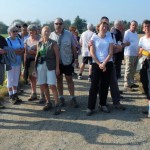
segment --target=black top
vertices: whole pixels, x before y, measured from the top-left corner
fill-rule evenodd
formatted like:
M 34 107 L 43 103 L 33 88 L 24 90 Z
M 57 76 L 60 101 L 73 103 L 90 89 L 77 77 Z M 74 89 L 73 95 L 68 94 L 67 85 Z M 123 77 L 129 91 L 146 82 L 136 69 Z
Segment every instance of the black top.
M 7 43 L 4 37 L 0 35 L 0 48 L 4 49 L 2 48 L 5 46 L 7 46 Z M 2 58 L 2 57 L 1 53 L 0 56 L 0 62 Z

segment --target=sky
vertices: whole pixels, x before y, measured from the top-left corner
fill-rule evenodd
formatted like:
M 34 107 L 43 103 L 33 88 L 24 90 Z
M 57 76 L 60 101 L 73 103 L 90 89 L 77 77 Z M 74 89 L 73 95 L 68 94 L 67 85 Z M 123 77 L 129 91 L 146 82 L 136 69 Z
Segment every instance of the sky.
M 20 19 L 24 21 L 31 21 L 40 20 L 42 24 L 47 22 L 54 21 L 56 17 L 60 17 L 64 19 L 64 20 L 68 19 L 73 23 L 75 18 L 78 16 L 82 19 L 84 19 L 89 23 L 96 25 L 98 24 L 101 17 L 103 16 L 107 16 L 110 20 L 111 21 L 118 20 L 124 20 L 129 21 L 136 20 L 139 24 L 140 22 L 141 24 L 144 19 L 150 19 L 150 0 L 0 0 L 0 20 L 4 23 L 9 26 L 13 20 L 18 19 Z

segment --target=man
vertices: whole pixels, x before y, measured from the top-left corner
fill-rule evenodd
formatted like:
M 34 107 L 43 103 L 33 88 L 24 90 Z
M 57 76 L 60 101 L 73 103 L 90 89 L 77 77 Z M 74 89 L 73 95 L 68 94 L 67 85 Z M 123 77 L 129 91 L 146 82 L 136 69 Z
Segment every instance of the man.
M 91 73 L 92 61 L 92 57 L 90 56 L 90 52 L 88 47 L 88 43 L 90 40 L 93 34 L 94 34 L 93 29 L 93 24 L 88 24 L 87 26 L 87 30 L 81 34 L 80 41 L 81 49 L 82 59 L 82 63 L 81 63 L 79 72 L 78 79 L 81 80 L 82 78 L 82 74 L 84 70 L 86 63 L 87 65 L 89 61 L 89 75 L 88 79 L 90 82 L 91 78 Z
M 124 82 L 124 91 L 130 91 L 134 90 L 131 88 L 136 88 L 139 86 L 133 83 L 136 81 L 134 81 L 134 77 L 137 65 L 138 59 L 138 35 L 136 31 L 138 24 L 135 20 L 133 20 L 130 25 L 130 29 L 126 30 L 124 36 L 124 38 L 123 42 L 125 47 L 124 50 L 125 67 Z
M 57 18 L 56 20 L 55 18 L 54 25 L 55 31 L 51 33 L 50 38 L 56 41 L 59 47 L 60 55 L 60 74 L 61 75 L 57 76 L 57 86 L 59 94 L 59 98 L 60 100 L 61 106 L 64 106 L 65 104 L 65 100 L 63 94 L 63 75 L 64 73 L 67 82 L 68 88 L 70 95 L 70 105 L 75 108 L 79 107 L 78 106 L 74 92 L 74 83 L 72 77 L 73 68 L 72 64 L 75 63 L 77 66 L 78 62 L 77 49 L 76 49 L 72 33 L 64 29 L 64 23 L 62 18 Z M 74 63 L 73 61 L 74 59 Z
M 6 42 L 5 38 L 0 35 L 0 85 L 3 85 L 3 83 L 5 75 L 5 70 L 4 63 L 2 63 L 2 55 L 6 53 L 4 49 L 3 50 L 4 46 L 7 46 L 7 42 Z M 4 107 L 1 103 L 0 101 L 0 108 L 4 108 Z
M 111 29 L 111 33 L 113 33 L 113 36 L 114 34 L 116 44 L 118 44 L 118 45 L 122 43 L 123 37 L 121 32 L 122 26 L 123 24 L 121 20 L 115 20 L 114 25 L 115 26 Z M 122 51 L 118 51 L 114 52 L 113 58 L 116 71 L 116 73 L 117 79 L 121 78 L 121 66 L 123 58 L 123 51 L 121 50 Z

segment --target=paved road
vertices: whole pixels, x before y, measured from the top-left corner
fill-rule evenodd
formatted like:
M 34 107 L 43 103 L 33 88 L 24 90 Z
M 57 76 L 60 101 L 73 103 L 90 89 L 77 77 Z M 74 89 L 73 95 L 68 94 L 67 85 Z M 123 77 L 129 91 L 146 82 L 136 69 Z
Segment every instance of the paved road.
M 63 108 L 62 113 L 58 116 L 53 116 L 53 110 L 46 112 L 42 111 L 42 105 L 38 104 L 38 101 L 30 102 L 27 101 L 31 91 L 28 86 L 24 86 L 25 92 L 21 97 L 24 102 L 20 105 L 13 106 L 9 103 L 7 103 L 7 98 L 5 104 L 8 108 L 0 111 L 0 150 L 106 150 L 146 150 L 150 149 L 150 119 L 146 115 L 142 114 L 142 109 L 146 108 L 145 96 L 138 91 L 131 93 L 125 93 L 122 102 L 128 109 L 124 111 L 118 110 L 113 109 L 111 99 L 109 95 L 108 102 L 111 108 L 111 114 L 106 114 L 97 110 L 97 112 L 92 116 L 86 116 L 87 98 L 89 88 L 90 84 L 87 80 L 87 70 L 86 68 L 83 80 L 74 79 L 76 91 L 77 99 L 80 105 L 80 108 L 70 108 L 69 104 L 68 95 L 68 91 L 64 80 L 65 90 L 65 97 L 67 101 L 67 106 Z M 121 78 L 119 81 L 120 90 L 122 88 L 123 82 Z

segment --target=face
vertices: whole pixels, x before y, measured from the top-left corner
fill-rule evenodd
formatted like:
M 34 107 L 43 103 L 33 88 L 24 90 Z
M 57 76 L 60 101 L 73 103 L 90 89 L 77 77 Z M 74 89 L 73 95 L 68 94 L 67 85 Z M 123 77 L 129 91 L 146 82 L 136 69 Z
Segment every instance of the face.
M 28 31 L 30 36 L 35 36 L 37 32 L 35 31 L 37 30 L 31 30 L 31 29 Z
M 130 26 L 130 30 L 133 32 L 136 31 L 137 27 L 137 23 L 136 22 L 132 22 Z
M 16 26 L 18 30 L 18 32 L 21 32 L 21 25 L 16 25 Z
M 54 27 L 56 31 L 62 31 L 63 27 L 63 23 L 62 20 L 58 19 L 56 19 L 54 23 Z
M 50 29 L 48 28 L 43 28 L 42 31 L 42 37 L 47 38 L 49 38 L 50 34 Z
M 10 30 L 10 35 L 13 39 L 14 38 L 18 35 L 18 31 L 17 28 L 14 28 L 14 30 L 13 28 L 11 32 Z
M 107 19 L 102 19 L 102 22 L 107 22 L 105 23 L 109 24 L 109 20 Z
M 104 33 L 106 33 L 108 29 L 108 25 L 106 24 L 101 24 L 99 27 L 99 32 Z
M 22 33 L 25 34 L 28 32 L 27 29 L 27 27 L 22 27 L 21 30 Z
M 150 24 L 143 24 L 143 32 L 145 32 L 145 34 L 150 33 Z

